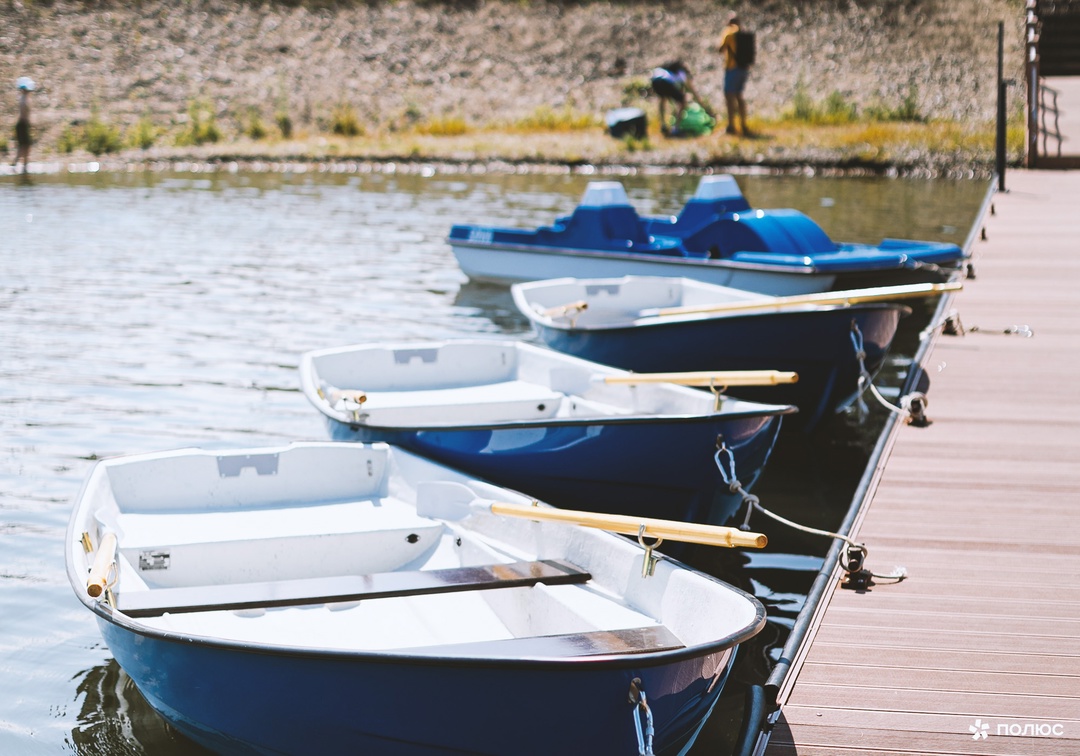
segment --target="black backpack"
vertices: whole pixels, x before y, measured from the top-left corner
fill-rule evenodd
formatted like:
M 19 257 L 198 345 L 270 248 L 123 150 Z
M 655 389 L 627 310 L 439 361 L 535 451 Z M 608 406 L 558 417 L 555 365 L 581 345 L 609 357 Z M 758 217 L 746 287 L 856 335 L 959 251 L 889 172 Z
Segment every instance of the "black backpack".
M 742 31 L 736 31 L 734 36 L 735 54 L 735 60 L 737 67 L 745 68 L 755 63 L 755 36 L 754 32 Z

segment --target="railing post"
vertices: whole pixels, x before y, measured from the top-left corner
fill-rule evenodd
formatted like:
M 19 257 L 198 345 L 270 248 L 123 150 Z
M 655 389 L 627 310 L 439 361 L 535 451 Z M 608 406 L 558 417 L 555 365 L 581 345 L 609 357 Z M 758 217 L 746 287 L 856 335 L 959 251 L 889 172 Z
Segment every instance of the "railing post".
M 1005 191 L 1006 145 L 1006 85 L 1003 74 L 1004 42 L 1004 22 L 999 20 L 998 35 L 997 100 L 996 166 L 998 177 L 998 191 Z
M 1028 0 L 1027 5 L 1025 27 L 1025 69 L 1027 104 L 1026 129 L 1027 140 L 1025 165 L 1029 168 L 1035 168 L 1037 164 L 1041 97 L 1039 89 L 1038 70 L 1037 32 L 1038 22 L 1035 0 Z

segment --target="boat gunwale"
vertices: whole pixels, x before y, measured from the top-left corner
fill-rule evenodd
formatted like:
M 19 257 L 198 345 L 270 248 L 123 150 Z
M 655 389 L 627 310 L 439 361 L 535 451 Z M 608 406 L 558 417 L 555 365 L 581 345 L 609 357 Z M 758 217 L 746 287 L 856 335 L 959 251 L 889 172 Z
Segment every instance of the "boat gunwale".
M 799 266 L 783 263 L 752 263 L 728 259 L 692 258 L 643 252 L 623 252 L 615 250 L 592 250 L 569 247 L 557 247 L 509 243 L 491 244 L 447 237 L 446 241 L 452 248 L 461 247 L 492 252 L 529 252 L 543 255 L 581 257 L 662 264 L 672 264 L 693 267 L 742 270 L 783 275 L 833 276 L 839 273 L 851 272 L 843 269 L 835 271 L 825 270 L 809 263 Z M 481 280 L 501 281 L 506 279 L 489 277 Z M 852 269 L 853 273 L 863 271 L 861 267 Z
M 831 312 L 839 310 L 852 311 L 862 311 L 880 309 L 893 309 L 901 311 L 901 318 L 912 314 L 912 307 L 896 302 L 868 302 L 848 305 L 808 305 L 781 310 L 767 310 L 752 312 L 690 313 L 672 315 L 639 317 L 619 323 L 604 323 L 580 325 L 562 324 L 547 316 L 522 310 L 522 314 L 531 322 L 549 329 L 564 332 L 589 332 L 623 330 L 631 330 L 641 327 L 651 327 L 680 324 L 691 322 L 722 321 L 737 318 L 776 316 L 802 314 L 817 312 Z
M 760 404 L 761 408 L 726 412 L 718 411 L 706 414 L 670 415 L 620 415 L 511 421 L 471 424 L 457 423 L 442 425 L 433 424 L 412 426 L 400 425 L 389 426 L 365 423 L 341 418 L 330 413 L 336 411 L 319 405 L 320 411 L 329 419 L 346 426 L 355 431 L 366 429 L 396 433 L 423 432 L 450 432 L 514 430 L 529 428 L 572 427 L 606 425 L 617 425 L 698 424 L 764 418 L 780 417 L 798 412 L 798 407 L 788 404 Z M 738 400 L 744 404 L 759 404 L 743 400 Z
M 147 626 L 100 601 L 90 599 L 79 587 L 80 583 L 74 572 L 69 549 L 66 561 L 69 581 L 78 599 L 99 619 L 130 633 L 151 639 L 189 646 L 195 644 L 210 648 L 279 657 L 349 661 L 368 664 L 409 664 L 417 666 L 448 666 L 538 669 L 554 666 L 580 665 L 601 666 L 617 669 L 625 668 L 654 667 L 733 649 L 759 633 L 767 622 L 766 608 L 755 596 L 714 576 L 696 570 L 675 559 L 664 557 L 666 562 L 699 575 L 720 587 L 748 601 L 754 608 L 754 619 L 736 631 L 708 642 L 675 649 L 637 653 L 595 654 L 585 656 L 501 657 L 426 654 L 412 654 L 402 651 L 366 651 L 324 648 L 304 648 L 189 634 Z M 74 516 L 69 524 L 69 545 L 76 526 Z

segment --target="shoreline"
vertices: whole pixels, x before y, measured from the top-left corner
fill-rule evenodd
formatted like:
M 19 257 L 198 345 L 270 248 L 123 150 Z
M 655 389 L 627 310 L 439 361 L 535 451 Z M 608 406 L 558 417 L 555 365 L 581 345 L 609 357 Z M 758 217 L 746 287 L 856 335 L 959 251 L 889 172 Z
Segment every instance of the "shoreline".
M 777 0 L 748 4 L 679 0 L 667 4 L 496 0 L 473 2 L 406 0 L 394 3 L 237 5 L 224 0 L 194 0 L 180 8 L 155 0 L 131 7 L 107 0 L 93 7 L 59 0 L 46 6 L 15 3 L 0 9 L 0 84 L 26 74 L 40 84 L 31 107 L 35 143 L 30 160 L 59 161 L 368 161 L 653 166 L 704 170 L 740 166 L 782 171 L 817 170 L 888 174 L 965 175 L 992 167 L 997 24 L 1006 21 L 1006 77 L 1020 72 L 1023 19 L 1013 0 L 884 0 L 863 7 L 835 0 L 805 5 Z M 652 67 L 678 54 L 692 67 L 697 91 L 722 106 L 722 60 L 713 47 L 731 8 L 758 34 L 758 56 L 747 91 L 751 128 L 765 139 L 734 139 L 718 133 L 689 140 L 662 140 L 647 80 Z M 603 114 L 617 107 L 640 107 L 649 115 L 649 137 L 638 144 L 613 140 L 601 126 Z M 92 122 L 111 130 L 117 140 L 98 159 L 71 147 L 71 136 Z M 827 119 L 824 124 L 790 122 L 800 105 Z M 0 97 L 0 123 L 14 123 L 15 97 Z M 212 126 L 214 139 L 175 146 L 183 139 L 201 139 L 196 127 Z M 1010 162 L 1019 161 L 1023 138 L 1011 139 Z M 838 112 L 861 116 L 842 128 L 833 122 Z M 1009 113 L 1023 113 L 1014 97 Z M 869 116 L 885 111 L 884 123 Z

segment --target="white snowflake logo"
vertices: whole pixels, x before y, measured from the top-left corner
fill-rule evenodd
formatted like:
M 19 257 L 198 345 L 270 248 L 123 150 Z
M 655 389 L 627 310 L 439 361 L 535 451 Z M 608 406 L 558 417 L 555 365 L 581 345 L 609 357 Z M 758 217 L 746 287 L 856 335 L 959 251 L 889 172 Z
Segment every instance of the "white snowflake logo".
M 969 730 L 972 734 L 972 739 L 975 740 L 985 739 L 988 737 L 989 723 L 983 723 L 981 719 L 976 719 L 974 724 L 969 726 Z

